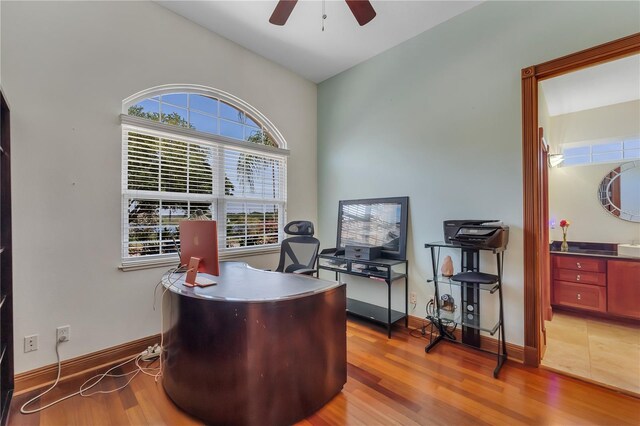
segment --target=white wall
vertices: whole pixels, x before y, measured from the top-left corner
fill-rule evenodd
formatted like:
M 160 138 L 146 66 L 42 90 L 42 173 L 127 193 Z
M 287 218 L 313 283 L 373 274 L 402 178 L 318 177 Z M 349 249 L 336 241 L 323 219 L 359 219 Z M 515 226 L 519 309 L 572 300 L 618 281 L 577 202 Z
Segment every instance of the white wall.
M 426 279 L 431 276 L 429 255 L 423 243 L 443 239 L 442 222 L 447 219 L 498 218 L 510 226 L 510 241 L 505 260 L 505 299 L 506 339 L 516 344 L 523 344 L 523 290 L 521 69 L 637 32 L 640 5 L 636 2 L 493 2 L 484 3 L 320 84 L 318 91 L 318 139 L 320 240 L 327 245 L 335 241 L 338 200 L 345 199 L 410 195 L 410 219 L 408 249 L 411 276 L 410 289 L 418 294 L 418 308 L 411 314 L 422 317 L 427 299 L 434 291 Z M 348 294 L 381 305 L 387 304 L 384 286 L 360 279 L 348 287 Z M 483 257 L 489 271 L 494 269 L 492 258 Z M 397 299 L 402 307 L 401 292 Z
M 555 153 L 554 148 L 551 144 L 550 138 L 551 126 L 551 118 L 549 115 L 548 106 L 545 94 L 543 89 L 542 84 L 538 84 L 538 126 L 543 128 L 543 135 L 547 143 L 551 145 L 549 152 L 550 154 Z
M 2 83 L 12 107 L 14 247 L 14 275 L 16 373 L 55 362 L 54 346 L 56 325 L 71 324 L 71 341 L 60 348 L 65 359 L 159 333 L 159 312 L 152 310 L 153 289 L 164 269 L 120 273 L 121 181 L 121 134 L 119 120 L 123 99 L 141 90 L 167 83 L 192 83 L 218 88 L 249 102 L 268 117 L 283 134 L 291 151 L 288 167 L 288 218 L 317 220 L 316 167 L 316 85 L 152 3 L 146 2 L 2 2 Z M 24 355 L 22 337 L 34 333 L 40 334 L 40 350 Z M 276 267 L 277 255 L 250 257 L 246 260 L 258 267 Z
M 553 168 L 549 170 L 549 206 L 550 220 L 555 221 L 556 228 L 550 230 L 550 240 L 562 240 L 562 232 L 559 226 L 560 219 L 568 219 L 571 223 L 568 233 L 568 241 L 616 243 L 629 243 L 640 240 L 640 224 L 622 220 L 608 213 L 599 203 L 597 193 L 600 183 L 606 174 L 620 164 L 602 164 L 595 165 Z
M 550 118 L 550 126 L 549 141 L 556 152 L 560 152 L 559 145 L 565 143 L 581 142 L 612 138 L 624 138 L 640 136 L 640 101 L 637 100 L 588 110 L 554 116 Z
M 599 203 L 597 193 L 600 184 L 605 175 L 622 163 L 596 165 L 561 167 L 549 169 L 549 208 L 550 218 L 557 226 L 550 230 L 550 240 L 562 240 L 562 232 L 558 224 L 561 219 L 571 220 L 568 236 L 569 241 L 620 243 L 628 243 L 640 239 L 640 224 L 621 220 L 606 212 Z M 560 144 L 614 138 L 640 137 L 640 101 L 632 101 L 573 113 L 554 116 L 550 118 L 550 140 L 553 152 L 560 153 Z

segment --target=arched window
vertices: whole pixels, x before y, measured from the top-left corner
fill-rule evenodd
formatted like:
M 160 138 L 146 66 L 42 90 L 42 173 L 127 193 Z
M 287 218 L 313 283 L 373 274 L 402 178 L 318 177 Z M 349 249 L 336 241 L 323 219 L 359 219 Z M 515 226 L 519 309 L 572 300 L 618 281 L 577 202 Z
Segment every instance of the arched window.
M 260 251 L 276 248 L 281 241 L 286 209 L 286 143 L 275 127 L 256 109 L 227 93 L 206 87 L 180 85 L 150 89 L 132 96 L 123 102 L 122 127 L 123 156 L 122 171 L 123 222 L 122 243 L 123 268 L 128 268 L 175 258 L 179 243 L 178 222 L 193 216 L 205 216 L 218 221 L 219 245 L 221 257 L 236 252 Z

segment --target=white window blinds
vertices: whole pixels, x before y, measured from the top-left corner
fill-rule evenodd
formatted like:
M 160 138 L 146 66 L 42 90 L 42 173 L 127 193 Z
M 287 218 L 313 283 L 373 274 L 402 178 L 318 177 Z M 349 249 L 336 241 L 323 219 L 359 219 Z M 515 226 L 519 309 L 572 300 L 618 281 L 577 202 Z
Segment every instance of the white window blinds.
M 123 263 L 174 256 L 179 244 L 178 222 L 194 215 L 203 215 L 218 221 L 219 243 L 221 252 L 273 246 L 281 242 L 286 203 L 286 157 L 281 154 L 246 148 L 216 140 L 211 137 L 195 138 L 192 131 L 185 135 L 177 131 L 159 131 L 158 125 L 148 128 L 124 124 L 122 136 L 123 150 L 122 184 L 123 204 Z

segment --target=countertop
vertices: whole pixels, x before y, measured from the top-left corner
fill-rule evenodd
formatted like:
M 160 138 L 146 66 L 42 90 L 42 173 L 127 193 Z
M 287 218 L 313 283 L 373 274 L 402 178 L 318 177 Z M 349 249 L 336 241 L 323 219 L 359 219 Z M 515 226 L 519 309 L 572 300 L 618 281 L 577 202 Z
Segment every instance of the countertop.
M 561 255 L 571 255 L 597 257 L 632 260 L 640 261 L 639 257 L 630 256 L 618 254 L 617 248 L 617 244 L 609 243 L 571 242 L 573 241 L 568 241 L 569 249 L 568 251 L 560 251 L 561 241 L 554 241 L 550 243 L 550 253 Z

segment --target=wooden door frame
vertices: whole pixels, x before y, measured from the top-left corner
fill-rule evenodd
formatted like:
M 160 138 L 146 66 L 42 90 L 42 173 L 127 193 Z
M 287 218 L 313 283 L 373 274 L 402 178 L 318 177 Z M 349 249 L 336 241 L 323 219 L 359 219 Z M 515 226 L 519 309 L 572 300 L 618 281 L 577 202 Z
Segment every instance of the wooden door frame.
M 640 53 L 640 32 L 626 37 L 537 65 L 525 68 L 521 70 L 522 86 L 523 172 L 523 228 L 524 250 L 524 358 L 527 365 L 538 366 L 540 362 L 540 329 L 541 325 L 540 292 L 544 263 L 539 255 L 549 247 L 540 247 L 540 234 L 548 231 L 548 225 L 544 224 L 540 214 L 543 201 L 541 195 L 542 171 L 547 165 L 542 163 L 539 153 L 538 122 L 538 81 L 554 77 L 583 68 L 634 54 Z

